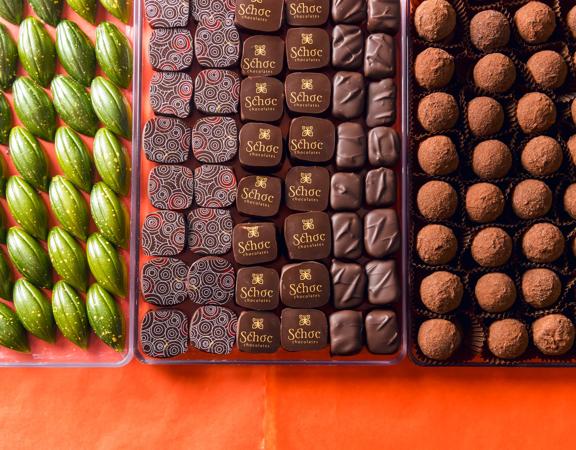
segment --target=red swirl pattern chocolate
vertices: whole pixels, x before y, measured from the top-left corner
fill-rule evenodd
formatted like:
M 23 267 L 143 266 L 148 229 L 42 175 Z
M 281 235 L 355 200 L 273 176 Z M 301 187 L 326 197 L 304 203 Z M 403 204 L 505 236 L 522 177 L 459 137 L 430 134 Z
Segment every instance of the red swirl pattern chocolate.
M 190 4 L 192 16 L 196 21 L 200 22 L 214 18 L 234 18 L 235 0 L 221 0 L 217 1 L 211 0 L 191 0 Z
M 143 146 L 145 154 L 148 160 L 159 163 L 171 164 L 184 162 L 188 159 L 190 149 L 192 132 L 190 128 L 180 119 L 164 117 L 158 117 L 148 121 L 144 127 L 143 136 Z
M 235 286 L 235 272 L 231 263 L 225 259 L 220 257 L 209 256 L 198 259 L 190 267 L 187 277 L 187 289 L 189 298 L 193 303 L 203 305 L 223 305 L 232 300 Z
M 190 7 L 188 0 L 145 0 L 145 15 L 151 27 L 156 28 L 184 27 L 188 24 L 188 20 Z
M 238 63 L 240 55 L 240 35 L 232 20 L 228 19 L 223 20 L 215 18 L 207 18 L 198 24 L 195 34 L 195 51 L 197 60 L 200 65 L 205 67 L 220 68 L 224 68 L 233 66 Z
M 195 169 L 194 173 L 195 185 L 194 190 L 195 202 L 199 207 L 218 208 L 222 208 L 230 206 L 234 203 L 237 193 L 237 182 L 233 171 L 230 167 L 219 165 L 204 165 Z
M 184 262 L 176 258 L 165 258 L 155 258 L 145 264 L 142 269 L 141 278 L 141 287 L 144 300 L 149 303 L 159 306 L 173 306 L 181 303 L 187 298 L 186 283 L 188 268 Z
M 156 72 L 152 77 L 150 88 L 150 103 L 152 108 L 156 114 L 175 116 L 181 118 L 186 118 L 190 115 L 191 109 L 191 101 L 194 89 L 194 84 L 192 78 L 188 75 L 184 73 L 170 72 Z
M 195 79 L 195 88 L 194 99 L 196 107 L 199 111 L 208 114 L 234 114 L 238 112 L 240 89 L 240 80 L 238 74 L 232 71 L 223 69 L 208 69 L 200 72 Z
M 159 209 L 180 210 L 189 208 L 193 203 L 194 185 L 193 172 L 187 167 L 172 165 L 154 167 L 149 174 L 148 185 L 148 192 L 149 198 L 153 206 Z
M 203 306 L 196 310 L 192 318 L 190 326 L 190 342 L 192 346 L 202 351 L 214 354 L 228 354 L 232 352 L 236 337 L 237 322 L 238 320 L 236 314 L 230 309 L 218 306 Z
M 174 256 L 180 253 L 184 250 L 185 242 L 185 222 L 183 214 L 172 211 L 155 211 L 147 215 L 144 222 L 142 234 L 142 246 L 145 254 L 151 256 Z
M 176 309 L 159 309 L 161 310 L 148 311 L 145 315 L 142 321 L 140 334 L 143 353 L 154 358 L 168 358 L 175 357 L 184 353 L 188 350 L 189 342 L 189 325 L 187 316 L 181 311 Z
M 232 244 L 232 239 L 233 221 L 230 211 L 225 209 L 207 208 L 195 208 L 188 215 L 188 232 L 189 230 L 188 244 L 190 251 L 197 254 L 220 255 L 227 253 L 231 250 Z
M 162 71 L 179 71 L 188 69 L 192 65 L 194 52 L 192 35 L 188 29 L 184 28 L 160 28 L 152 31 L 149 44 L 149 57 L 151 65 L 155 70 Z
M 194 126 L 192 132 L 192 148 L 194 156 L 197 160 L 203 163 L 220 163 L 232 160 L 236 156 L 238 145 L 238 129 L 234 118 L 216 116 L 200 118 Z

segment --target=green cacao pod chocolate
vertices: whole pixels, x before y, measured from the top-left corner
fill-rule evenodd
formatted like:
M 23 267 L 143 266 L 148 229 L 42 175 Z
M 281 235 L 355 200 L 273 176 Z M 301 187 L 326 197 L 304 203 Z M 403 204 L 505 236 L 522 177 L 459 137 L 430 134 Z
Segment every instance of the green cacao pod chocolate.
M 132 78 L 133 67 L 132 63 L 133 59 L 132 50 L 129 42 L 125 35 L 113 24 L 108 22 L 103 22 L 96 28 L 96 57 L 99 65 L 109 79 L 122 88 L 128 88 Z
M 95 51 L 91 41 L 88 37 L 80 28 L 77 24 L 69 20 L 63 20 L 58 25 L 56 29 L 56 49 L 59 61 L 70 76 L 86 87 L 89 87 L 91 82 L 95 75 L 96 67 L 96 60 Z
M 117 86 L 108 79 L 98 76 L 92 81 L 90 93 L 93 107 L 96 114 L 102 123 L 110 130 L 120 136 L 130 139 L 132 132 L 132 116 L 130 106 Z
M 101 286 L 95 282 L 90 288 L 87 293 L 86 302 L 87 313 L 90 325 L 96 334 L 102 341 L 115 350 L 119 352 L 124 350 L 125 337 L 124 330 L 124 322 L 122 314 L 118 305 L 112 296 Z
M 49 190 L 49 195 L 52 212 L 61 225 L 62 228 L 81 240 L 85 240 L 87 236 L 89 223 L 89 216 L 88 207 L 85 200 L 75 187 L 67 180 L 61 176 L 57 176 L 52 179 Z
M 30 352 L 27 334 L 25 329 L 19 319 L 17 314 L 8 306 L 0 302 L 0 345 L 13 350 L 21 352 Z
M 54 76 L 56 65 L 56 50 L 53 41 L 43 23 L 34 17 L 28 17 L 21 22 L 19 32 L 18 51 L 19 57 L 23 67 L 32 79 L 42 86 L 47 87 Z
M 53 141 L 56 128 L 56 114 L 50 98 L 42 88 L 31 79 L 27 77 L 20 77 L 15 80 L 12 89 L 13 93 L 14 107 L 17 115 L 26 128 L 34 135 L 48 141 Z
M 20 279 L 15 282 L 13 293 L 13 301 L 17 315 L 26 330 L 35 336 L 45 341 L 52 343 L 56 341 L 56 330 L 50 300 L 45 296 L 41 290 L 25 279 Z
M 16 269 L 29 281 L 38 287 L 45 288 L 50 288 L 52 285 L 52 274 L 50 262 L 48 255 L 36 240 L 22 229 L 17 227 L 13 227 L 8 230 L 7 237 L 7 247 L 9 256 Z
M 47 191 L 49 181 L 48 168 L 48 161 L 46 153 L 36 138 L 27 129 L 17 126 L 12 129 L 9 139 L 9 149 L 12 160 L 16 168 L 24 180 L 36 188 L 43 191 Z
M 88 149 L 86 145 L 77 133 L 68 127 L 61 127 L 56 131 L 55 142 L 55 150 L 58 163 L 65 178 L 71 182 L 77 187 L 86 192 L 90 192 L 92 185 L 92 161 Z
M 69 76 L 56 75 L 51 84 L 51 89 L 54 106 L 58 114 L 64 122 L 76 131 L 84 135 L 93 136 L 98 128 L 98 119 L 92 107 L 89 95 L 81 84 Z
M 87 243 L 86 250 L 89 268 L 92 274 L 96 280 L 101 286 L 112 294 L 124 297 L 126 294 L 126 268 L 122 259 L 115 247 L 99 233 L 94 233 L 88 238 Z
M 105 128 L 100 128 L 96 134 L 93 144 L 93 154 L 95 166 L 100 177 L 113 191 L 120 195 L 126 195 L 129 190 L 129 174 L 130 170 L 126 151 L 119 140 L 114 133 Z
M 5 90 L 9 89 L 16 77 L 17 66 L 18 62 L 18 50 L 16 44 L 9 33 L 7 28 L 2 24 L 0 24 L 0 89 Z M 3 0 L 0 0 L 0 5 L 1 5 Z
M 49 234 L 47 244 L 49 257 L 53 267 L 57 274 L 65 281 L 75 288 L 83 292 L 87 290 L 88 276 L 88 269 L 86 256 L 81 246 L 69 233 L 58 227 L 53 227 Z
M 60 330 L 65 338 L 72 342 L 79 347 L 85 349 L 88 347 L 89 328 L 86 306 L 74 288 L 69 284 L 63 281 L 58 281 L 54 287 L 52 297 L 52 309 L 54 318 L 57 326 Z
M 46 206 L 38 193 L 24 180 L 20 177 L 14 176 L 8 179 L 6 190 L 6 195 L 8 207 L 11 214 L 15 221 L 28 233 L 34 237 L 42 240 L 46 239 L 48 224 L 48 212 Z

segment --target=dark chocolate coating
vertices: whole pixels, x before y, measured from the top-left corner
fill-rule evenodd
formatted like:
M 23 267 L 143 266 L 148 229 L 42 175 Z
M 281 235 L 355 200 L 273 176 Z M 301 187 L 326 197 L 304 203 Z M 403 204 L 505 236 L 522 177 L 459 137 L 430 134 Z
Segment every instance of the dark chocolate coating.
M 400 300 L 401 288 L 399 278 L 396 269 L 396 260 L 390 260 L 384 261 L 380 260 L 373 260 L 366 264 L 365 269 L 368 281 L 368 301 L 373 304 L 380 305 L 386 305 Z
M 378 310 L 373 310 L 365 317 L 365 322 L 367 345 L 369 351 L 376 354 L 391 354 L 397 352 L 400 345 L 400 333 L 396 313 L 392 311 Z
M 280 281 L 280 297 L 283 304 L 290 307 L 301 308 L 317 308 L 323 306 L 328 303 L 331 293 L 330 275 L 326 266 L 319 262 L 307 261 L 307 262 L 285 265 L 282 270 Z
M 243 41 L 243 50 L 240 65 L 242 76 L 276 76 L 282 72 L 284 64 L 284 42 L 279 36 L 256 35 L 249 37 Z
M 330 176 L 328 171 L 325 167 L 311 166 L 298 166 L 290 168 L 285 177 L 285 202 L 287 207 L 295 211 L 324 211 L 328 206 L 330 186 Z
M 279 166 L 283 157 L 283 143 L 282 132 L 280 128 L 276 126 L 264 123 L 247 123 L 240 128 L 239 139 L 239 162 L 244 166 L 257 169 L 262 168 L 273 168 Z
M 297 351 L 320 350 L 324 348 L 328 345 L 328 326 L 325 314 L 321 311 L 313 309 L 300 309 L 284 308 L 281 314 L 281 344 L 284 349 L 288 351 Z
M 276 215 L 279 211 L 282 195 L 282 182 L 280 178 L 261 175 L 263 176 L 256 175 L 254 176 L 248 176 L 241 179 L 238 185 L 238 192 L 236 202 L 236 207 L 239 212 L 243 214 L 259 217 L 270 217 Z
M 396 199 L 397 188 L 396 181 L 396 173 L 391 169 L 382 167 L 377 169 L 370 170 L 366 175 L 365 182 L 365 199 L 367 205 L 379 207 L 392 205 Z
M 319 26 L 324 24 L 327 22 L 330 11 L 329 0 L 286 0 L 286 21 L 289 26 Z
M 359 169 L 363 167 L 366 161 L 366 153 L 367 141 L 366 134 L 361 124 L 353 122 L 346 122 L 340 124 L 337 129 L 336 164 L 338 168 L 345 169 Z
M 311 114 L 320 114 L 326 111 L 330 107 L 331 91 L 331 83 L 329 78 L 323 73 L 311 72 L 294 72 L 286 76 L 284 87 L 287 106 L 289 110 L 296 113 Z
M 297 161 L 314 162 L 326 162 L 332 159 L 335 149 L 336 132 L 334 124 L 330 120 L 308 116 L 301 116 L 293 119 L 290 124 L 288 142 L 288 146 L 290 157 Z
M 366 119 L 367 126 L 371 128 L 383 125 L 386 126 L 392 125 L 396 120 L 396 99 L 397 91 L 394 79 L 389 78 L 376 82 L 371 82 L 368 87 L 368 104 Z
M 330 337 L 331 353 L 335 355 L 350 355 L 358 353 L 362 349 L 363 343 L 363 320 L 362 313 L 358 311 L 339 311 L 330 315 L 329 319 L 330 329 Z
M 282 82 L 275 78 L 269 77 L 249 77 L 242 80 L 240 90 L 240 104 L 241 120 L 246 121 L 273 122 L 280 120 L 283 114 L 284 108 L 284 92 Z
M 294 71 L 303 70 L 320 69 L 329 65 L 330 59 L 330 39 L 327 32 L 320 28 L 305 28 L 288 28 L 286 35 L 286 54 L 288 69 Z
M 361 73 L 351 72 L 347 72 L 341 71 L 334 74 L 333 83 L 332 116 L 342 119 L 354 119 L 363 116 L 365 104 L 365 97 L 364 78 Z
M 235 24 L 247 30 L 267 32 L 274 32 L 279 30 L 282 26 L 284 10 L 284 0 L 259 0 L 255 2 L 252 0 L 237 0 L 235 11 Z
M 332 18 L 335 23 L 341 23 L 350 24 L 362 22 L 366 17 L 366 0 L 333 0 L 332 7 Z
M 372 128 L 368 134 L 368 158 L 371 165 L 378 166 L 392 167 L 396 165 L 400 157 L 400 140 L 398 134 L 395 129 L 388 127 L 381 126 L 381 127 Z
M 364 60 L 364 76 L 374 79 L 380 79 L 390 77 L 394 77 L 396 73 L 396 63 L 395 40 L 392 36 L 382 33 L 378 33 L 369 35 L 366 40 Z
M 277 351 L 280 346 L 280 321 L 278 317 L 275 313 L 267 312 L 245 311 L 240 313 L 237 326 L 237 342 L 238 348 L 241 352 L 256 353 L 273 353 Z
M 372 33 L 382 32 L 394 35 L 399 31 L 401 18 L 400 0 L 367 0 L 367 8 L 368 12 L 367 25 L 368 30 Z
M 285 220 L 284 225 L 284 236 L 289 258 L 296 260 L 318 260 L 323 259 L 329 256 L 331 251 L 332 235 L 330 219 L 326 213 L 322 212 L 308 212 L 289 215 Z
M 333 257 L 353 260 L 359 258 L 362 254 L 362 223 L 358 215 L 353 212 L 342 212 L 333 214 L 331 218 L 332 222 L 333 236 Z
M 333 259 L 331 267 L 333 302 L 336 309 L 352 308 L 360 305 L 366 301 L 366 293 L 367 277 L 364 269 L 359 263 L 349 263 L 336 260 Z
M 344 69 L 359 69 L 362 65 L 363 61 L 364 43 L 364 39 L 361 28 L 355 25 L 337 25 L 333 28 L 332 37 L 332 66 Z
M 370 256 L 377 258 L 381 258 L 392 254 L 399 250 L 401 239 L 398 217 L 395 209 L 376 209 L 369 212 L 364 218 L 364 243 L 366 251 Z
M 278 250 L 276 231 L 274 223 L 268 222 L 261 222 L 257 223 L 243 223 L 235 226 L 233 232 L 233 248 L 234 258 L 237 263 L 245 265 L 251 265 L 260 264 L 273 261 L 277 258 Z
M 279 305 L 279 276 L 275 269 L 258 266 L 240 268 L 237 273 L 236 278 L 235 298 L 236 304 L 242 307 L 255 310 L 273 310 Z
M 332 174 L 330 193 L 330 204 L 332 209 L 337 210 L 356 210 L 361 207 L 363 195 L 363 183 L 360 175 L 354 173 L 340 172 Z

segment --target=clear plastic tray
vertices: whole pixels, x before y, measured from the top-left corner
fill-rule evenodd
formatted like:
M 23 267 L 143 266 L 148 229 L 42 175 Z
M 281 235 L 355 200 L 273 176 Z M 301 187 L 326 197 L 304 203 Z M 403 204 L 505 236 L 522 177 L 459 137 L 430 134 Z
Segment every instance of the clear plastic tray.
M 260 354 L 242 353 L 235 347 L 231 354 L 222 356 L 208 354 L 192 348 L 185 354 L 173 359 L 155 359 L 144 354 L 141 349 L 139 337 L 139 325 L 146 312 L 154 307 L 145 302 L 140 294 L 134 305 L 134 316 L 137 321 L 134 331 L 136 357 L 143 363 L 176 365 L 191 364 L 301 364 L 334 365 L 369 365 L 382 366 L 396 364 L 402 360 L 406 353 L 406 323 L 407 311 L 406 307 L 407 277 L 406 263 L 407 259 L 407 236 L 405 231 L 402 237 L 402 247 L 397 256 L 399 275 L 402 285 L 402 297 L 395 309 L 400 318 L 401 328 L 401 344 L 397 353 L 392 355 L 373 355 L 365 349 L 357 355 L 346 357 L 335 357 L 330 354 L 329 347 L 321 351 L 307 352 L 287 352 L 282 349 L 272 354 Z M 406 162 L 407 118 L 406 114 L 407 96 L 407 62 L 406 21 L 408 0 L 401 0 L 402 10 L 401 28 L 397 36 L 397 63 L 399 68 L 396 79 L 399 93 L 397 107 L 398 119 L 395 127 L 402 138 L 402 159 L 397 171 L 400 188 L 399 197 L 396 205 L 402 224 L 402 230 L 406 230 L 407 219 L 405 206 L 406 178 Z M 140 229 L 146 214 L 154 210 L 147 197 L 147 183 L 148 173 L 155 165 L 147 160 L 142 151 L 134 153 L 133 170 L 140 177 L 134 177 L 133 198 L 134 223 L 140 223 L 133 231 L 132 244 L 137 246 L 133 253 L 132 265 L 137 268 L 132 286 L 135 290 L 140 288 L 138 279 L 141 266 L 151 259 L 143 254 L 140 244 Z M 143 47 L 140 60 L 135 62 L 142 75 L 136 78 L 140 84 L 135 85 L 135 92 L 140 92 L 141 102 L 141 110 L 140 121 L 134 142 L 141 146 L 140 138 L 144 125 L 154 114 L 149 103 L 149 84 L 153 73 L 148 60 L 148 45 L 151 29 L 147 22 L 140 18 L 142 28 L 141 39 Z M 177 308 L 190 312 L 193 308 L 190 301 L 187 300 Z M 189 262 L 192 258 L 187 251 L 184 260 Z M 226 305 L 237 311 L 241 310 L 235 306 Z M 195 61 L 193 75 L 198 70 Z

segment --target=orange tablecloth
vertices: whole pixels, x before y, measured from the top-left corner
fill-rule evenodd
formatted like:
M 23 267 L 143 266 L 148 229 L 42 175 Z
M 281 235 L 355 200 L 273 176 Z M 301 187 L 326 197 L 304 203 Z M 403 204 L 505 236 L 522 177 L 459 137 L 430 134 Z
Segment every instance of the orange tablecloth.
M 210 450 L 215 449 L 387 449 L 512 448 L 567 448 L 574 439 L 574 371 L 558 369 L 422 369 L 405 362 L 393 368 L 221 367 L 195 366 L 177 367 L 152 367 L 133 362 L 129 366 L 119 369 L 5 369 L 0 371 L 0 449 L 84 449 L 157 448 Z

